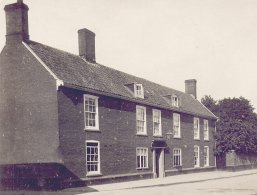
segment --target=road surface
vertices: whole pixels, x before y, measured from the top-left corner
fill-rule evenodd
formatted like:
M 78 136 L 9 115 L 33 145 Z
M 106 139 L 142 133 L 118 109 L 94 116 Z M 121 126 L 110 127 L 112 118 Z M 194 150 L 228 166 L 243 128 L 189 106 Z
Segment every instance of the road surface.
M 141 187 L 129 189 L 115 190 L 108 190 L 97 192 L 87 193 L 87 195 L 122 195 L 168 195 L 177 194 L 181 195 L 186 194 L 194 195 L 209 194 L 217 195 L 217 194 L 240 195 L 257 195 L 257 174 L 252 174 L 250 175 L 244 175 L 235 177 L 220 179 L 216 179 L 191 183 L 177 184 L 164 184 L 156 185 L 153 187 Z

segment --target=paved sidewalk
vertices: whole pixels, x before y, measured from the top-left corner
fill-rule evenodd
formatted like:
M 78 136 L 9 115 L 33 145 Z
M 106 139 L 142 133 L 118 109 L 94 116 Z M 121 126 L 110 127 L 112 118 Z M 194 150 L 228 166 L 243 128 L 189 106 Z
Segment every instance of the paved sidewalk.
M 219 179 L 228 178 L 239 177 L 245 175 L 251 175 L 256 174 L 257 176 L 257 169 L 253 169 L 249 170 L 246 170 L 234 172 L 224 171 L 217 171 L 207 172 L 195 173 L 179 175 L 176 175 L 163 178 L 151 179 L 140 180 L 134 181 L 117 183 L 107 184 L 88 186 L 91 188 L 99 192 L 106 191 L 110 191 L 126 189 L 141 188 L 160 186 L 177 185 L 187 183 L 204 182 L 202 181 L 215 180 Z
M 139 180 L 127 182 L 113 183 L 110 184 L 94 185 L 83 187 L 74 188 L 66 189 L 58 191 L 29 191 L 25 190 L 7 191 L 0 191 L 0 195 L 82 195 L 107 194 L 112 194 L 113 192 L 122 194 L 123 192 L 118 190 L 135 189 L 141 189 L 150 187 L 180 185 L 178 184 L 194 183 L 207 181 L 216 180 L 227 178 L 234 178 L 243 176 L 248 175 L 256 175 L 257 179 L 257 169 L 252 169 L 250 170 L 246 170 L 234 172 L 224 171 L 213 171 L 209 172 L 193 173 L 180 175 L 176 175 L 163 178 L 151 179 Z

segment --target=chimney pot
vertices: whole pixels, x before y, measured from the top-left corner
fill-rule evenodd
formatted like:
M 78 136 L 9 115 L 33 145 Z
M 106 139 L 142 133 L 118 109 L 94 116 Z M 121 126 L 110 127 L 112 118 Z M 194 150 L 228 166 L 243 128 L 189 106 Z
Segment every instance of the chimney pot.
M 79 54 L 80 56 L 85 58 L 87 61 L 91 62 L 95 62 L 95 33 L 85 28 L 84 29 L 80 29 L 78 32 L 79 46 Z
M 197 80 L 195 79 L 188 79 L 190 80 L 185 80 L 185 93 L 192 95 L 196 100 L 197 98 L 197 84 L 196 86 Z

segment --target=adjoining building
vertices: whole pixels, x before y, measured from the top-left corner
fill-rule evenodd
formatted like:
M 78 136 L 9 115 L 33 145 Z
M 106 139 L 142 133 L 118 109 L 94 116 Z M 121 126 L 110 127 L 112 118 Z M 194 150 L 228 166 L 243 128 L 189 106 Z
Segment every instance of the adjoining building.
M 197 100 L 196 79 L 185 80 L 185 93 L 99 64 L 95 58 L 95 34 L 87 29 L 78 30 L 79 48 L 79 55 L 75 55 L 40 43 L 30 40 L 28 26 L 28 6 L 20 0 L 16 3 L 5 6 L 6 18 L 6 43 L 0 55 L 0 159 L 2 182 L 9 181 L 10 178 L 35 178 L 39 184 L 50 183 L 54 180 L 74 180 L 78 179 L 89 183 L 98 182 L 106 182 L 115 180 L 163 177 L 185 171 L 192 171 L 209 170 L 215 168 L 214 145 L 213 135 L 217 117 L 212 113 Z

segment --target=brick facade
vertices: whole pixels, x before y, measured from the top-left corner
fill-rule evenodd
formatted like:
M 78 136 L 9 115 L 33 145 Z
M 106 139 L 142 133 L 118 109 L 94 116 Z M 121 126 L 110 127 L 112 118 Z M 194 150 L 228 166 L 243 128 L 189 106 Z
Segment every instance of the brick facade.
M 173 111 L 161 109 L 124 100 L 96 94 L 89 93 L 84 91 L 62 87 L 58 92 L 59 110 L 59 120 L 61 147 L 64 152 L 64 162 L 71 170 L 82 178 L 86 178 L 86 163 L 85 140 L 96 140 L 100 142 L 101 172 L 102 176 L 113 176 L 123 174 L 141 174 L 141 172 L 146 172 L 152 175 L 153 169 L 153 159 L 151 144 L 155 138 L 153 135 L 153 128 L 152 109 L 159 109 L 162 113 L 162 133 L 163 137 L 166 141 L 168 147 L 165 151 L 165 172 L 177 171 L 177 168 L 173 167 L 173 148 L 181 148 L 182 152 L 182 169 L 187 169 L 194 168 L 193 149 L 195 144 L 200 147 L 200 168 L 203 168 L 203 154 L 204 146 L 209 146 L 209 163 L 210 167 L 215 167 L 215 161 L 213 151 L 214 143 L 213 136 L 215 121 L 209 119 L 209 141 L 203 141 L 203 118 L 200 118 L 200 140 L 194 140 L 193 135 L 193 116 L 188 114 L 180 113 L 181 117 L 181 138 L 172 138 L 168 140 L 166 135 L 172 128 L 172 119 Z M 83 94 L 90 94 L 99 97 L 99 131 L 95 131 L 85 130 L 84 119 Z M 136 105 L 146 106 L 147 135 L 136 135 Z M 148 148 L 148 155 L 149 169 L 136 170 L 136 147 L 144 147 Z

